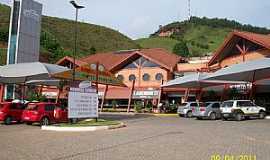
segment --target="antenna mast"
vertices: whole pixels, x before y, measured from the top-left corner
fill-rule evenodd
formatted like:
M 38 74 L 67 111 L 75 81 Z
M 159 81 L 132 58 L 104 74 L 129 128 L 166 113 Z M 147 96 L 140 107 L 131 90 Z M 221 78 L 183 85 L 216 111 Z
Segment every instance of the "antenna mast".
M 188 20 L 192 19 L 191 18 L 191 0 L 188 0 Z

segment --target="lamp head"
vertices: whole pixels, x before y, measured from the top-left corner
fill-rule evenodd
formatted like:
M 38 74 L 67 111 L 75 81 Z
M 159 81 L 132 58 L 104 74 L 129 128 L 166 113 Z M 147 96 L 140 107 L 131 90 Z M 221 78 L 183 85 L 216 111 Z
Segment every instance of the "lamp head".
M 81 9 L 86 7 L 82 6 L 81 6 L 77 4 L 74 0 L 70 1 L 70 3 L 77 9 Z

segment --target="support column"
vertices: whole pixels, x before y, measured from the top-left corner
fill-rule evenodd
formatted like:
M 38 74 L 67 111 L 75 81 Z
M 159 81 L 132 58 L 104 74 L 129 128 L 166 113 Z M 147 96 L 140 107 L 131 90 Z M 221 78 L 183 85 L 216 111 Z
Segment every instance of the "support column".
M 184 101 L 185 102 L 187 102 L 189 95 L 190 89 L 188 87 L 185 92 Z
M 225 99 L 226 93 L 228 88 L 229 88 L 228 84 L 225 84 L 224 87 L 221 97 L 221 101 L 224 101 Z
M 103 110 L 104 104 L 106 97 L 106 96 L 108 89 L 108 85 L 106 85 L 102 99 L 101 108 L 101 113 Z
M 56 101 L 56 103 L 58 103 L 60 98 L 61 90 L 59 87 L 58 89 Z
M 255 86 L 255 81 L 256 71 L 254 71 L 253 74 L 252 80 L 252 84 L 250 93 L 249 98 L 251 101 L 253 99 L 253 95 L 255 91 L 256 87 Z
M 0 102 L 3 102 L 4 90 L 5 87 L 4 84 L 1 84 L 0 87 Z
M 129 113 L 130 111 L 131 103 L 133 95 L 135 83 L 135 80 L 132 81 L 132 86 L 130 90 L 130 92 L 128 104 L 127 112 Z
M 98 83 L 99 73 L 99 62 L 97 62 L 96 65 L 96 83 L 95 81 L 96 85 L 96 92 L 98 95 L 98 87 L 99 81 Z
M 159 93 L 157 106 L 158 108 L 158 113 L 160 113 L 160 105 L 159 105 L 161 101 L 163 89 L 164 88 L 160 87 Z M 163 85 L 164 81 L 162 78 L 161 85 L 162 86 Z
M 201 101 L 201 100 L 203 93 L 203 89 L 201 88 L 200 87 L 199 92 L 196 99 L 198 100 L 196 101 Z

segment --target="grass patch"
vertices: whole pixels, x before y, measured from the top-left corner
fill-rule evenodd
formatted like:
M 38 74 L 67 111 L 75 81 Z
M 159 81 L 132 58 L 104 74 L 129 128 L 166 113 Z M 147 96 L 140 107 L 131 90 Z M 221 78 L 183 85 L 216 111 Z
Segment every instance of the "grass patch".
M 98 126 L 106 126 L 119 125 L 120 123 L 119 121 L 107 120 L 102 119 L 98 119 L 97 123 L 95 120 L 96 119 L 92 119 L 90 120 L 86 120 L 80 121 L 77 123 L 73 124 L 67 123 L 63 123 L 57 124 L 57 126 L 64 127 L 83 127 Z
M 169 38 L 157 37 L 154 37 L 150 38 L 144 38 L 136 40 L 135 42 L 143 48 L 163 48 L 171 52 L 172 52 L 174 45 L 179 41 Z

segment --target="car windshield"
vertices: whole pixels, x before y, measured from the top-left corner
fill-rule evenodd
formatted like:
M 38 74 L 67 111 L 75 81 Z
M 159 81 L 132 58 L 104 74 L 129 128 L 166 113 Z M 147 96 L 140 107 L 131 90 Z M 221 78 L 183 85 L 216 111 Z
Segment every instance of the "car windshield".
M 178 106 L 180 106 L 184 107 L 185 105 L 186 107 L 187 103 L 183 103 Z
M 28 104 L 27 108 L 25 109 L 28 110 L 37 110 L 37 105 L 35 104 Z
M 199 105 L 199 107 L 206 107 L 207 106 L 206 103 L 204 103 L 200 102 Z
M 206 107 L 210 105 L 211 104 L 213 103 L 207 102 L 205 104 Z
M 226 107 L 229 108 L 233 106 L 233 101 L 228 101 L 230 102 L 224 102 L 222 103 L 222 107 Z

